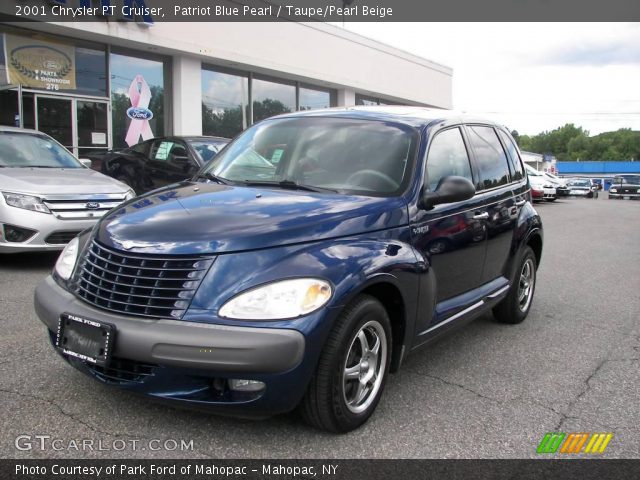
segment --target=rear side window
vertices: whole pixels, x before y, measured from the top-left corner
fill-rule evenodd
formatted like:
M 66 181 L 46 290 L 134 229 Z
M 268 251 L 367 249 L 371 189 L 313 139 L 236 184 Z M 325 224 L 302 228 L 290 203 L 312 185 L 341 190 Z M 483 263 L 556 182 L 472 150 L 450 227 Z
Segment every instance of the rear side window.
M 494 129 L 487 126 L 468 126 L 469 137 L 471 145 L 476 155 L 479 172 L 479 179 L 476 186 L 478 190 L 494 188 L 509 183 L 509 170 L 506 155 Z
M 429 191 L 435 191 L 438 185 L 443 178 L 449 176 L 461 176 L 467 178 L 473 183 L 468 154 L 459 128 L 453 128 L 438 133 L 431 142 L 427 159 L 427 183 Z
M 513 180 L 519 180 L 524 178 L 524 174 L 523 169 L 518 151 L 516 146 L 509 136 L 505 134 L 505 132 L 498 130 L 499 135 L 503 142 L 506 147 L 510 163 L 513 176 Z

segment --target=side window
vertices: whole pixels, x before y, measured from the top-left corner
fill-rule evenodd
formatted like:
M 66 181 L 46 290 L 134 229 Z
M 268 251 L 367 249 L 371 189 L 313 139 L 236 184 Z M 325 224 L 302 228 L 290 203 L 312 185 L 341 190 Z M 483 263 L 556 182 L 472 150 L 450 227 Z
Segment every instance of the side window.
M 509 183 L 509 172 L 506 155 L 493 127 L 472 125 L 468 127 L 469 137 L 471 145 L 476 155 L 479 172 L 479 180 L 477 184 L 477 190 L 488 189 Z
M 150 158 L 153 160 L 164 161 L 168 160 L 171 151 L 174 144 L 174 142 L 166 141 L 156 141 L 153 146 L 151 152 Z
M 518 149 L 512 140 L 506 133 L 501 130 L 498 130 L 499 135 L 507 149 L 508 156 L 513 174 L 513 180 L 519 180 L 524 178 L 524 174 L 522 165 L 520 157 L 518 153 Z
M 459 128 L 451 128 L 437 134 L 431 142 L 427 159 L 427 183 L 429 191 L 435 191 L 442 178 L 453 175 L 467 178 L 473 182 L 468 154 Z

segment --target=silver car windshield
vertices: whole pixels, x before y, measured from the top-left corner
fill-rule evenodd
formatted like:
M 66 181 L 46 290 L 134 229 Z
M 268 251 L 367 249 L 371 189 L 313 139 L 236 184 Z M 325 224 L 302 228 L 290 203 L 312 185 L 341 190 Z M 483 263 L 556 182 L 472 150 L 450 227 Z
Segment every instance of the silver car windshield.
M 387 122 L 325 117 L 305 117 L 268 120 L 249 129 L 216 157 L 203 171 L 227 181 L 287 188 L 298 186 L 343 193 L 379 196 L 387 196 L 399 193 L 406 187 L 413 164 L 418 137 L 417 132 L 411 127 L 393 124 Z
M 18 132 L 0 132 L 0 167 L 25 168 L 84 168 L 82 164 L 62 146 L 46 136 L 34 133 Z

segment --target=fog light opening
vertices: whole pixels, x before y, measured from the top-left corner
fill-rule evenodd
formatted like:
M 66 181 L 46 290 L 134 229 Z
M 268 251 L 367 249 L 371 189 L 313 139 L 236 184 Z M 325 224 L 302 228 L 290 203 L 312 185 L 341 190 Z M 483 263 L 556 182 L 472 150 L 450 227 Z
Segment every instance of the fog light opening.
M 265 389 L 266 387 L 265 383 L 260 381 L 245 379 L 228 379 L 229 390 L 237 392 L 259 392 Z
M 7 224 L 4 224 L 4 238 L 7 242 L 18 243 L 23 242 L 29 239 L 34 236 L 37 232 L 36 231 Z

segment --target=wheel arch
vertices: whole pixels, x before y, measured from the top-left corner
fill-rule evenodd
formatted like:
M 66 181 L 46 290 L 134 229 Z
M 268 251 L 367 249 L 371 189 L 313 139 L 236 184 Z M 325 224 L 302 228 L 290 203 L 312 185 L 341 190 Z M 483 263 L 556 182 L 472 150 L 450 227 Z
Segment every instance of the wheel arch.
M 412 331 L 409 319 L 411 318 L 409 305 L 403 294 L 401 289 L 394 276 L 387 274 L 380 274 L 366 282 L 350 295 L 345 304 L 349 303 L 359 295 L 368 295 L 379 301 L 385 309 L 390 320 L 392 331 L 392 348 L 390 368 L 391 373 L 398 370 L 403 358 L 406 347 L 409 343 L 407 336 L 408 332 Z

